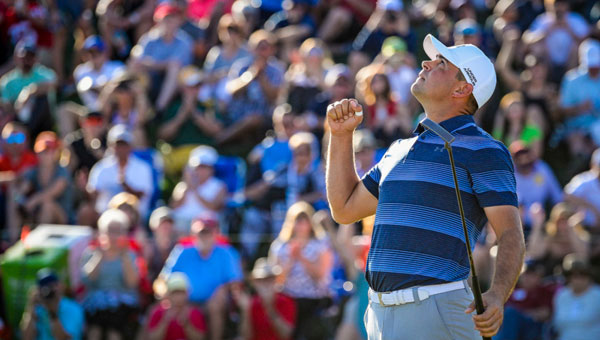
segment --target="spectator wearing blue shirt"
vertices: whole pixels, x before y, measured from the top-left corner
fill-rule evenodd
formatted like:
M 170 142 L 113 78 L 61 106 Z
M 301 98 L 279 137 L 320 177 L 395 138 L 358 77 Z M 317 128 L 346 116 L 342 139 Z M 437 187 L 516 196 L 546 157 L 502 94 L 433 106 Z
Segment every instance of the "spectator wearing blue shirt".
M 169 3 L 161 3 L 154 12 L 155 27 L 142 37 L 132 51 L 133 61 L 132 68 L 138 72 L 149 72 L 151 76 L 151 98 L 157 98 L 156 107 L 159 111 L 165 109 L 177 89 L 177 77 L 182 66 L 187 66 L 192 62 L 193 54 L 193 43 L 189 35 L 180 28 L 183 22 L 182 14 L 179 8 Z
M 561 85 L 560 94 L 560 105 L 566 114 L 567 119 L 565 124 L 570 143 L 572 153 L 576 153 L 585 152 L 582 137 L 590 133 L 590 127 L 597 121 L 600 114 L 600 82 L 600 42 L 593 39 L 587 39 L 580 44 L 579 51 L 579 67 L 571 70 L 566 74 Z
M 222 339 L 225 323 L 225 312 L 227 305 L 227 295 L 228 285 L 233 282 L 243 280 L 240 259 L 236 251 L 228 245 L 216 245 L 216 238 L 219 227 L 217 221 L 208 215 L 199 218 L 192 222 L 191 228 L 194 241 L 194 245 L 190 247 L 179 245 L 175 247 L 169 256 L 161 273 L 155 284 L 155 290 L 163 284 L 172 272 L 184 272 L 189 279 L 190 285 L 189 298 L 191 302 L 201 305 L 209 319 L 209 327 L 212 339 Z
M 43 268 L 37 274 L 37 284 L 33 289 L 29 297 L 22 320 L 21 326 L 24 340 L 42 340 L 65 339 L 78 340 L 82 338 L 84 327 L 84 315 L 83 310 L 79 304 L 72 300 L 63 296 L 63 287 L 57 275 L 50 268 Z
M 528 235 L 532 225 L 532 218 L 530 213 L 530 209 L 536 202 L 544 207 L 555 205 L 563 200 L 563 196 L 561 187 L 549 166 L 543 161 L 539 159 L 533 151 L 522 141 L 515 141 L 509 147 L 515 166 L 515 175 L 517 196 L 519 201 L 519 206 L 524 210 L 523 220 L 523 224 L 525 235 Z

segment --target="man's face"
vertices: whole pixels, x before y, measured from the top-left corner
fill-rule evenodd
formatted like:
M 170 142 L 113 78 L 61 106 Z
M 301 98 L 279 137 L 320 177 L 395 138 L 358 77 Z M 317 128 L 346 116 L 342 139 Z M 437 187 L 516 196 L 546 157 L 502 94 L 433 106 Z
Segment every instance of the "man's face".
M 516 152 L 513 156 L 514 162 L 516 167 L 519 172 L 530 170 L 535 162 L 535 157 L 533 153 L 530 149 L 526 149 Z
M 267 59 L 273 55 L 274 51 L 274 49 L 272 45 L 266 40 L 262 40 L 256 45 L 255 50 L 255 55 L 260 58 Z
M 129 143 L 122 141 L 117 141 L 115 144 L 114 148 L 116 157 L 120 159 L 124 159 L 128 158 L 131 150 Z
M 345 76 L 339 76 L 332 87 L 331 91 L 332 93 L 332 99 L 337 100 L 341 100 L 342 98 L 351 97 L 352 85 L 351 81 Z
M 425 100 L 429 101 L 436 100 L 444 100 L 451 95 L 453 90 L 459 81 L 456 76 L 459 71 L 457 67 L 439 54 L 435 60 L 425 61 L 422 64 L 422 70 L 419 74 L 416 80 L 411 87 L 411 91 L 416 98 L 420 101 Z
M 161 22 L 161 24 L 166 34 L 171 35 L 175 34 L 175 33 L 179 28 L 181 26 L 182 20 L 180 16 L 175 14 L 170 14 L 172 15 L 167 15 Z
M 92 63 L 94 67 L 95 68 L 99 69 L 104 63 L 104 54 L 96 48 L 92 48 L 87 51 L 87 54 L 89 59 Z
M 18 155 L 22 153 L 25 149 L 26 136 L 25 131 L 15 130 L 4 140 L 4 144 L 7 152 L 14 155 Z
M 196 220 L 192 226 L 192 230 L 194 234 L 196 241 L 196 246 L 198 250 L 202 252 L 205 251 L 210 251 L 213 247 L 215 242 L 216 232 L 216 228 L 212 227 L 204 226 L 202 222 Z
M 22 56 L 16 58 L 18 64 L 22 70 L 26 73 L 30 72 L 31 70 L 35 64 L 36 58 L 35 54 L 31 52 L 27 52 Z

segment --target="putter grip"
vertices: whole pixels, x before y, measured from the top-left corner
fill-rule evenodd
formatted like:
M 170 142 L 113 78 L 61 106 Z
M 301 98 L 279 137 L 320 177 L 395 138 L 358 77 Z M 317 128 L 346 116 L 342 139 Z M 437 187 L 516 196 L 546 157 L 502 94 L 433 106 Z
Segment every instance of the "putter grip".
M 478 315 L 483 314 L 485 311 L 483 303 L 481 291 L 479 283 L 478 278 L 475 274 L 472 277 L 472 287 L 474 296 L 476 311 Z M 483 340 L 491 340 L 491 338 L 487 337 L 482 337 Z

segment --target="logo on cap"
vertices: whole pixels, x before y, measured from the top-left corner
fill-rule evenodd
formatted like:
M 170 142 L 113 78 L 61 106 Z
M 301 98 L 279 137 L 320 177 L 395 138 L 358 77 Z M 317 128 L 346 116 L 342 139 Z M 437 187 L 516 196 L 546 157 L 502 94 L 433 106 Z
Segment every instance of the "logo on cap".
M 464 68 L 465 73 L 466 73 L 469 78 L 472 85 L 475 86 L 477 82 L 477 80 L 470 68 Z

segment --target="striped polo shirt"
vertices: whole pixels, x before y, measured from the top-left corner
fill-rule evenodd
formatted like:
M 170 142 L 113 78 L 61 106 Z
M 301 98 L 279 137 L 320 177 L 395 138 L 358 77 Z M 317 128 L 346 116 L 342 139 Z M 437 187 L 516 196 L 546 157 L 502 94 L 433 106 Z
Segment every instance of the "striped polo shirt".
M 387 292 L 414 286 L 438 284 L 468 279 L 470 269 L 448 153 L 441 138 L 419 125 L 415 131 L 415 137 L 396 141 L 389 148 L 381 160 L 362 179 L 365 186 L 378 200 L 371 248 L 368 256 L 366 278 L 371 288 L 378 292 Z M 467 226 L 472 248 L 487 220 L 483 207 L 506 205 L 518 206 L 512 159 L 506 147 L 476 125 L 471 115 L 460 115 L 439 123 L 456 138 L 452 146 Z

